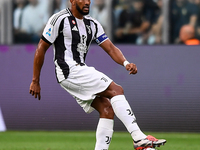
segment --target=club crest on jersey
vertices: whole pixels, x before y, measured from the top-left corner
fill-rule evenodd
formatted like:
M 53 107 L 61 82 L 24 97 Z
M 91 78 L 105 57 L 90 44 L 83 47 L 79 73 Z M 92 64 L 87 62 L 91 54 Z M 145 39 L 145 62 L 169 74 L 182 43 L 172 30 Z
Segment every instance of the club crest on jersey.
M 48 32 L 45 33 L 50 36 L 51 36 L 52 32 L 52 29 L 50 28 L 49 27 Z
M 88 34 L 91 34 L 91 27 L 88 25 L 86 25 L 86 26 L 88 30 Z

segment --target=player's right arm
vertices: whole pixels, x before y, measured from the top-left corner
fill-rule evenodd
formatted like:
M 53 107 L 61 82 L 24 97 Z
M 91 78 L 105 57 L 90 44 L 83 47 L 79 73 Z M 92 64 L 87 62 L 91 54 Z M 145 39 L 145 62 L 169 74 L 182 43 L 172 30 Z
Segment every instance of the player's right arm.
M 54 16 L 51 16 L 46 25 L 43 31 L 43 33 L 41 39 L 38 44 L 38 46 L 35 53 L 33 67 L 33 76 L 32 81 L 30 85 L 30 88 L 29 93 L 33 96 L 39 100 L 41 99 L 40 89 L 40 73 L 43 65 L 45 54 L 47 50 L 52 44 L 54 42 L 58 35 L 58 31 L 61 19 L 56 17 L 58 16 L 56 15 L 52 15 Z M 57 20 L 54 25 L 51 24 L 52 20 Z
M 40 75 L 41 69 L 43 65 L 45 54 L 47 50 L 50 46 L 50 44 L 41 39 L 38 44 L 38 46 L 35 53 L 33 67 L 33 76 L 32 81 L 30 85 L 30 88 L 29 93 L 36 98 L 38 98 L 39 101 L 41 97 L 40 91 L 41 87 L 40 89 L 40 82 L 39 84 L 40 79 Z

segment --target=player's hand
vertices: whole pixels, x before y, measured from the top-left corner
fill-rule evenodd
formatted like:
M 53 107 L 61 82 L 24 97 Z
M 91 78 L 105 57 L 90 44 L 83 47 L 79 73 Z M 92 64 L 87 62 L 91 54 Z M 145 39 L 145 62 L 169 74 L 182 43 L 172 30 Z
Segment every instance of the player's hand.
M 131 72 L 128 73 L 130 74 L 136 74 L 137 72 L 137 66 L 135 64 L 131 63 L 130 63 L 126 65 L 126 70 Z
M 39 101 L 41 99 L 40 90 L 41 90 L 40 85 L 41 84 L 33 82 L 30 84 L 30 88 L 29 93 L 36 98 L 38 98 Z

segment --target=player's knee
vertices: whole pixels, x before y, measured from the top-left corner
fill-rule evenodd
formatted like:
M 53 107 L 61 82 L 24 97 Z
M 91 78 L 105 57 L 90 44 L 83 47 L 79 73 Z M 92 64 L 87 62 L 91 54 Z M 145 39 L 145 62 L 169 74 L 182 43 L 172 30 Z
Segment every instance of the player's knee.
M 91 105 L 92 107 L 96 109 L 99 113 L 100 114 L 100 118 L 102 118 L 113 119 L 114 117 L 114 112 L 111 104 L 109 100 L 109 99 L 102 97 L 96 97 L 92 104 Z
M 113 109 L 111 105 L 104 107 L 103 111 L 101 112 L 100 117 L 110 119 L 114 119 L 114 113 Z
M 100 117 L 109 119 L 113 119 L 114 117 L 114 111 L 110 102 L 108 101 L 104 101 L 103 105 L 102 106 L 101 112 L 100 113 Z
M 114 96 L 119 95 L 123 95 L 124 94 L 124 90 L 123 90 L 122 86 L 118 85 L 114 85 L 116 86 L 113 88 L 113 94 Z
M 118 88 L 119 92 L 119 94 L 124 94 L 124 90 L 123 90 L 122 86 L 118 85 L 119 90 Z

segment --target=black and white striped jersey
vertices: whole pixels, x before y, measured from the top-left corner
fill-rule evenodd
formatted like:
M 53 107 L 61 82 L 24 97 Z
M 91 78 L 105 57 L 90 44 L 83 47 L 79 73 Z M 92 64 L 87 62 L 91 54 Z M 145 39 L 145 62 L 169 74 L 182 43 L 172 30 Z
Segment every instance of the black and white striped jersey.
M 72 14 L 70 10 L 71 9 L 65 9 L 57 13 L 52 16 L 51 17 L 47 23 L 42 35 L 42 39 L 46 42 L 50 44 L 53 44 L 54 54 L 54 61 L 56 69 L 56 75 L 59 83 L 60 82 L 67 78 L 70 72 L 69 72 L 71 67 L 77 64 L 84 64 L 88 49 L 93 39 L 94 40 L 100 45 L 103 42 L 108 39 L 102 27 L 98 21 L 94 19 L 89 16 L 84 16 L 84 18 L 82 19 L 75 18 Z

